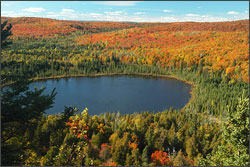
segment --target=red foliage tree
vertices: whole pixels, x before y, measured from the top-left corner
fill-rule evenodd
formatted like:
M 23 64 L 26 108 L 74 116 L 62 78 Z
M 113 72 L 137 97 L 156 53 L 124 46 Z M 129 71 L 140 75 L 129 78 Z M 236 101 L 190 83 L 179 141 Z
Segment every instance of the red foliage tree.
M 105 143 L 101 145 L 101 149 L 99 155 L 99 157 L 103 159 L 104 161 L 108 160 L 111 156 L 111 146 L 110 146 Z
M 151 159 L 154 163 L 156 163 L 157 166 L 165 166 L 169 165 L 170 159 L 171 158 L 169 158 L 167 153 L 160 150 L 155 151 L 153 154 L 152 152 Z

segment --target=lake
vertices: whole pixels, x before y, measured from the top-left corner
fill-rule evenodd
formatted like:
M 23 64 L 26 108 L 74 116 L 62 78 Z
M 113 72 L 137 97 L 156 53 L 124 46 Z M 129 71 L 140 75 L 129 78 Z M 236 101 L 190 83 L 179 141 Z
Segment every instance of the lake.
M 77 77 L 57 79 L 47 80 L 34 82 L 30 84 L 30 89 L 39 88 L 42 86 L 46 87 L 45 93 L 50 93 L 55 87 L 57 94 L 55 99 L 55 103 L 52 108 L 46 111 L 47 114 L 53 114 L 63 112 L 65 106 L 76 106 L 81 112 L 87 106 L 90 115 L 100 114 L 106 112 L 119 112 L 122 114 L 130 114 L 136 112 L 147 111 L 156 112 L 168 109 L 172 106 L 175 109 L 181 109 L 187 104 L 191 96 L 190 93 L 191 85 L 175 79 L 167 78 L 161 78 L 149 76 L 136 76 L 109 76 L 87 77 Z

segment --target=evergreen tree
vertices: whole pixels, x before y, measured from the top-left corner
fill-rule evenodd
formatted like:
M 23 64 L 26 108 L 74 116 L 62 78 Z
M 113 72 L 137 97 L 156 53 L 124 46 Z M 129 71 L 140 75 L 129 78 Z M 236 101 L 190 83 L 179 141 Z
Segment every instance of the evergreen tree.
M 138 147 L 137 149 L 133 149 L 131 152 L 131 156 L 129 153 L 127 153 L 126 158 L 126 166 L 141 166 L 141 160 L 140 156 L 141 158 Z
M 11 85 L 3 91 L 2 88 L 1 101 L 1 133 L 2 163 L 4 165 L 22 165 L 20 157 L 25 150 L 30 148 L 30 146 L 26 146 L 30 139 L 28 135 L 32 135 L 34 133 L 37 121 L 41 119 L 43 113 L 52 106 L 56 94 L 54 90 L 52 91 L 51 95 L 42 95 L 45 88 L 39 90 L 35 89 L 35 91 L 28 90 L 28 85 L 30 81 L 26 81 L 28 80 L 24 78 Z
M 10 23 L 7 27 L 7 21 L 4 21 L 1 25 L 1 47 L 2 49 L 6 47 L 8 47 L 6 46 L 12 43 L 8 38 L 11 34 L 12 36 L 12 32 L 10 31 L 12 27 L 12 26 Z
M 196 138 L 196 134 L 194 133 L 191 138 L 189 138 L 186 142 L 186 153 L 187 153 L 189 158 L 192 159 L 195 157 L 198 151 L 197 145 L 198 145 Z
M 249 99 L 248 97 L 244 97 L 244 93 L 241 98 L 239 98 L 238 106 L 237 107 L 235 112 L 228 112 L 230 113 L 228 117 L 228 122 L 225 123 L 223 132 L 222 136 L 224 140 L 226 143 L 225 145 L 219 146 L 217 151 L 214 155 L 210 156 L 208 156 L 207 160 L 201 159 L 200 162 L 201 166 L 203 164 L 217 166 L 249 166 Z
M 181 149 L 179 152 L 178 150 L 177 156 L 174 158 L 173 163 L 174 166 L 189 166 L 189 164 L 187 160 L 185 158 Z
M 149 147 L 147 144 L 146 146 L 143 150 L 142 157 L 142 165 L 144 166 L 148 166 L 149 161 L 150 157 L 149 152 Z

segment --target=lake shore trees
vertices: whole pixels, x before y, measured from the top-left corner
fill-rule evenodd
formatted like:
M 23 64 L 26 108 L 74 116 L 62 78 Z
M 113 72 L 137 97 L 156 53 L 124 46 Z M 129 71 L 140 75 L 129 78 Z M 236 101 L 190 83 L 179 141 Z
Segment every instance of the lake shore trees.
M 1 135 L 2 165 L 36 165 L 53 166 L 70 165 L 74 166 L 107 165 L 148 165 L 152 166 L 161 165 L 248 165 L 249 149 L 246 145 L 249 131 L 247 122 L 249 107 L 246 103 L 249 99 L 248 69 L 249 65 L 249 43 L 248 20 L 232 22 L 211 24 L 194 23 L 172 24 L 126 24 L 90 23 L 84 27 L 80 22 L 69 28 L 72 23 L 65 21 L 60 22 L 66 28 L 61 31 L 57 30 L 51 32 L 47 32 L 45 36 L 32 36 L 22 33 L 17 25 L 23 24 L 23 18 L 19 20 L 5 18 L 16 27 L 12 38 L 13 42 L 9 47 L 2 50 L 1 73 L 5 79 L 2 84 L 16 82 L 10 86 L 10 91 L 1 93 L 2 127 Z M 121 115 L 117 113 L 107 113 L 100 115 L 89 116 L 87 108 L 80 114 L 76 114 L 77 108 L 66 108 L 62 114 L 56 115 L 43 115 L 44 111 L 51 106 L 55 97 L 55 91 L 50 95 L 42 95 L 43 89 L 33 91 L 27 90 L 27 80 L 23 85 L 16 81 L 25 75 L 29 78 L 40 78 L 62 76 L 104 74 L 110 74 L 117 73 L 129 74 L 140 73 L 160 75 L 172 75 L 195 84 L 190 102 L 181 110 L 170 109 L 159 113 L 140 112 L 128 115 Z M 34 26 L 31 32 L 41 32 L 45 31 Z M 45 27 L 50 27 L 50 21 L 57 21 L 44 19 Z M 28 25 L 33 25 L 30 21 Z

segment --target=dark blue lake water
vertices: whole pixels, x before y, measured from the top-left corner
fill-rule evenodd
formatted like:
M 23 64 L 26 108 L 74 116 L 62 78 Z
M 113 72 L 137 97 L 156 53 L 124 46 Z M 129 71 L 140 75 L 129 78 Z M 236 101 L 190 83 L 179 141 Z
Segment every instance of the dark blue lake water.
M 80 109 L 80 113 L 87 106 L 90 115 L 100 114 L 106 112 L 119 112 L 123 114 L 145 111 L 157 112 L 165 109 L 169 109 L 172 105 L 174 109 L 181 109 L 186 105 L 190 98 L 190 93 L 191 85 L 185 83 L 175 79 L 166 79 L 154 77 L 136 76 L 102 76 L 100 77 L 80 77 L 57 79 L 41 81 L 30 84 L 30 89 L 39 88 L 42 86 L 46 87 L 45 93 L 50 93 L 55 87 L 57 94 L 55 99 L 55 103 L 52 108 L 46 111 L 47 114 L 53 114 L 63 112 L 65 106 L 75 106 Z

